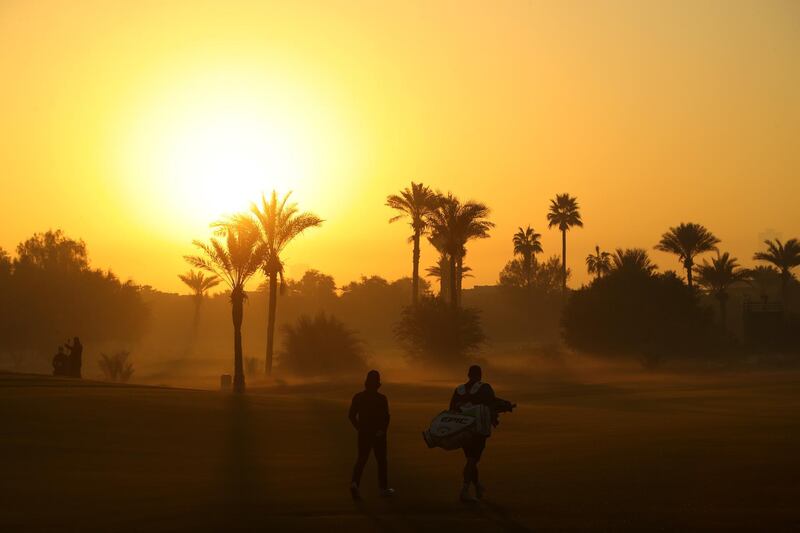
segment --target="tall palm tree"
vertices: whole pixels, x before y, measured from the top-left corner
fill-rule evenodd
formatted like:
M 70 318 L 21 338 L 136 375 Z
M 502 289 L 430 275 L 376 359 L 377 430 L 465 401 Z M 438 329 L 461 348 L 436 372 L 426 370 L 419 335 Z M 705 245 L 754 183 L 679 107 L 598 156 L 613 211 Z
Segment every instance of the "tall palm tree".
M 587 270 L 589 274 L 592 274 L 599 278 L 608 273 L 611 269 L 612 262 L 610 253 L 605 251 L 601 251 L 598 244 L 595 247 L 595 253 L 591 254 L 591 252 L 586 258 Z
M 440 289 L 439 297 L 446 300 L 449 299 L 448 291 L 449 289 L 449 259 L 445 256 L 441 256 L 436 265 L 431 266 L 426 269 L 427 277 L 431 277 L 438 280 Z M 462 277 L 475 277 L 471 274 L 472 268 L 466 265 L 462 265 Z
M 656 271 L 658 266 L 652 262 L 646 250 L 639 248 L 631 248 L 625 249 L 617 248 L 614 254 L 611 255 L 611 271 L 640 272 L 650 275 Z
M 437 244 L 443 252 L 447 254 L 449 264 L 450 298 L 451 304 L 454 308 L 459 305 L 461 281 L 464 272 L 463 261 L 466 251 L 466 245 L 470 240 L 489 237 L 488 232 L 495 224 L 487 220 L 490 211 L 483 203 L 471 202 L 461 203 L 452 193 L 441 198 L 439 205 L 430 217 L 431 235 L 431 242 Z
M 215 275 L 206 276 L 202 271 L 189 270 L 187 273 L 178 275 L 179 279 L 192 290 L 194 305 L 194 314 L 192 330 L 192 340 L 194 340 L 198 328 L 199 322 L 200 309 L 207 293 L 210 289 L 218 285 L 222 281 L 219 277 Z
M 429 217 L 437 206 L 440 196 L 422 183 L 411 182 L 411 187 L 403 189 L 399 194 L 388 195 L 386 202 L 387 206 L 401 213 L 389 219 L 390 224 L 407 216 L 413 232 L 409 240 L 413 243 L 412 268 L 412 304 L 417 305 L 419 294 L 420 239 L 427 229 Z
M 672 253 L 678 256 L 687 272 L 687 283 L 689 287 L 693 286 L 693 272 L 694 260 L 697 255 L 707 252 L 717 250 L 716 246 L 721 241 L 703 226 L 695 223 L 682 223 L 675 227 L 671 227 L 668 232 L 664 233 L 659 243 L 655 246 L 655 250 Z
M 784 310 L 788 307 L 789 289 L 789 283 L 793 276 L 792 269 L 800 265 L 800 242 L 797 238 L 792 238 L 783 243 L 778 239 L 764 241 L 767 247 L 767 251 L 754 253 L 754 259 L 770 263 L 776 267 L 780 273 L 781 277 L 781 288 Z
M 583 227 L 579 206 L 576 198 L 565 193 L 563 194 L 557 194 L 555 199 L 551 200 L 549 211 L 547 215 L 548 223 L 548 228 L 557 227 L 562 233 L 562 291 L 566 294 L 567 282 L 567 265 L 566 254 L 567 250 L 566 241 L 566 233 L 572 226 Z
M 287 193 L 280 201 L 277 194 L 273 189 L 269 200 L 262 194 L 261 205 L 251 204 L 251 212 L 254 216 L 259 230 L 260 243 L 264 250 L 264 254 L 261 268 L 269 283 L 266 361 L 265 366 L 267 374 L 271 374 L 274 351 L 274 336 L 277 304 L 278 278 L 284 288 L 284 265 L 281 258 L 281 254 L 288 244 L 307 229 L 320 226 L 323 220 L 314 214 L 300 211 L 295 203 L 288 203 L 291 192 Z
M 702 264 L 695 267 L 698 285 L 704 289 L 718 301 L 720 308 L 720 319 L 723 328 L 727 328 L 727 302 L 729 298 L 728 289 L 734 284 L 750 280 L 749 272 L 745 269 L 741 268 L 736 258 L 731 256 L 726 252 L 721 254 L 717 251 L 717 257 L 712 259 L 711 264 L 704 259 Z
M 240 216 L 215 224 L 217 236 L 210 238 L 208 243 L 195 240 L 193 244 L 201 251 L 199 255 L 185 257 L 188 263 L 195 267 L 213 274 L 225 281 L 231 292 L 230 296 L 234 334 L 234 392 L 243 394 L 245 387 L 242 348 L 241 327 L 243 319 L 243 303 L 246 298 L 245 286 L 247 282 L 258 270 L 263 260 L 263 249 L 259 242 L 259 231 L 253 220 L 246 217 Z
M 525 278 L 526 287 L 531 287 L 531 281 L 532 269 L 536 253 L 542 253 L 543 249 L 540 240 L 542 234 L 536 233 L 529 225 L 523 230 L 520 226 L 514 235 L 512 240 L 514 247 L 514 254 L 522 256 L 523 264 L 523 274 Z

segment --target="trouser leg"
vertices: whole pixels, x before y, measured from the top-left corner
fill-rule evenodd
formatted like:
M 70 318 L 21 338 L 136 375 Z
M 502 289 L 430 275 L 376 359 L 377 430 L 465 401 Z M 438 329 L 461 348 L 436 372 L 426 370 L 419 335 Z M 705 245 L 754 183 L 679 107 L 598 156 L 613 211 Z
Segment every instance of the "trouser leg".
M 356 485 L 360 485 L 361 477 L 372 447 L 372 436 L 366 433 L 358 432 L 358 453 L 356 462 L 353 469 L 352 482 L 356 483 Z
M 381 436 L 376 436 L 374 440 L 374 452 L 377 463 L 378 471 L 378 480 L 380 489 L 384 489 L 388 488 L 388 472 L 387 449 L 387 439 L 385 431 Z

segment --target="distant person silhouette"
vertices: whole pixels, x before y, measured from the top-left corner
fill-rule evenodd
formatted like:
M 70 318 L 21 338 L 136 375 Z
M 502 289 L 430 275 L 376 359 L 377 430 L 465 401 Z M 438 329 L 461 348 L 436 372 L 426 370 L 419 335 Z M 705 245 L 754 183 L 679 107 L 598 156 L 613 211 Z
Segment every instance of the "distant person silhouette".
M 390 419 L 387 396 L 376 392 L 381 385 L 379 371 L 371 370 L 367 374 L 364 386 L 365 390 L 354 395 L 349 411 L 349 417 L 350 421 L 358 433 L 358 455 L 353 471 L 350 491 L 354 500 L 360 499 L 359 487 L 363 471 L 371 451 L 373 451 L 377 462 L 380 494 L 385 497 L 394 495 L 394 489 L 388 487 L 387 440 L 387 431 Z
M 63 346 L 59 346 L 57 352 L 53 358 L 52 363 L 54 376 L 64 376 L 69 374 L 69 359 L 68 355 L 64 351 Z
M 457 411 L 464 405 L 468 403 L 475 405 L 483 404 L 492 407 L 495 399 L 495 393 L 490 385 L 482 382 L 482 370 L 480 366 L 474 365 L 468 369 L 468 381 L 456 388 L 451 399 L 450 406 L 450 411 Z M 462 446 L 467 461 L 463 471 L 463 484 L 460 496 L 462 502 L 475 502 L 476 498 L 472 497 L 469 491 L 470 485 L 474 483 L 477 499 L 483 498 L 484 488 L 479 481 L 478 464 L 486 445 L 486 437 L 476 433 Z M 495 426 L 497 422 L 495 414 L 492 422 Z
M 78 337 L 74 337 L 72 345 L 66 344 L 64 346 L 70 350 L 68 367 L 69 369 L 68 375 L 78 378 L 81 378 L 82 354 L 83 347 Z

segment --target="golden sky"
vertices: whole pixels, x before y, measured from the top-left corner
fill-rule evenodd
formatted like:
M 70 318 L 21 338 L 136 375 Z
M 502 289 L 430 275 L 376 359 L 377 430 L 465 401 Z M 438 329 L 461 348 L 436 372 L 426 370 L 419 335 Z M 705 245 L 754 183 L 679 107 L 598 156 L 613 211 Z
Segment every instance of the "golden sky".
M 222 1 L 0 1 L 0 246 L 9 250 L 33 232 L 57 227 L 87 241 L 93 264 L 164 290 L 182 290 L 176 274 L 187 269 L 181 255 L 191 252 L 191 239 L 207 237 L 209 222 L 256 199 L 260 191 L 293 189 L 295 200 L 327 221 L 292 245 L 286 257 L 290 276 L 312 267 L 334 275 L 340 284 L 373 272 L 392 279 L 411 273 L 407 227 L 389 223 L 385 197 L 414 179 L 490 205 L 497 226 L 491 238 L 470 245 L 466 261 L 475 270 L 467 285 L 492 283 L 511 254 L 511 237 L 517 226 L 530 224 L 542 234 L 546 255 L 560 253 L 559 233 L 545 228 L 548 199 L 567 191 L 580 200 L 586 228 L 570 232 L 568 259 L 579 283 L 587 279 L 583 259 L 595 245 L 652 247 L 666 227 L 685 221 L 704 223 L 722 240 L 722 247 L 747 263 L 763 236 L 800 237 L 800 3 L 795 1 L 434 1 Z M 653 253 L 660 267 L 679 269 L 676 258 Z M 422 267 L 435 262 L 433 250 L 423 248 Z

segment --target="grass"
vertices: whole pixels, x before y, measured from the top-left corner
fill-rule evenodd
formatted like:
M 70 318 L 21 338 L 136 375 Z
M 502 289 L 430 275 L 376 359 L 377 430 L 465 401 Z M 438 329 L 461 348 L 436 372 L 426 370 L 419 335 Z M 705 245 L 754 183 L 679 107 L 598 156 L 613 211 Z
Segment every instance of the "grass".
M 290 531 L 517 531 L 551 529 L 612 529 L 647 530 L 724 529 L 783 530 L 800 525 L 798 473 L 800 460 L 800 378 L 796 373 L 650 378 L 509 377 L 495 383 L 499 394 L 520 403 L 517 412 L 505 416 L 489 442 L 480 470 L 488 495 L 482 504 L 468 508 L 456 502 L 463 460 L 460 453 L 426 449 L 419 432 L 448 401 L 451 383 L 385 384 L 393 415 L 390 433 L 390 482 L 399 492 L 392 501 L 378 499 L 374 462 L 368 464 L 362 488 L 366 501 L 355 505 L 347 491 L 356 440 L 345 413 L 356 384 L 314 384 L 255 389 L 242 398 L 209 391 L 106 384 L 17 374 L 0 374 L 0 450 L 3 468 L 0 484 L 0 530 L 191 531 L 253 530 Z

